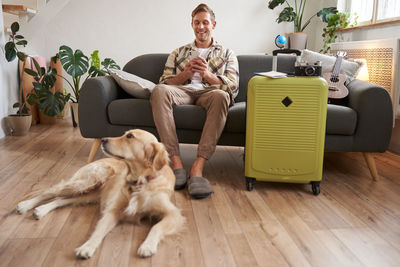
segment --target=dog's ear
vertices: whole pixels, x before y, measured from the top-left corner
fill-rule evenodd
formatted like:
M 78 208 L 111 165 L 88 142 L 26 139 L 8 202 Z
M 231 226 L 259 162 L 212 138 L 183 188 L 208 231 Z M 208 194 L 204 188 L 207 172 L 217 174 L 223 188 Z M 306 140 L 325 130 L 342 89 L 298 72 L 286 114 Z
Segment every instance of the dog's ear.
M 153 156 L 152 158 L 153 168 L 158 171 L 159 170 L 168 163 L 168 158 L 169 160 L 168 154 L 163 144 L 159 143 L 152 143 L 153 149 Z

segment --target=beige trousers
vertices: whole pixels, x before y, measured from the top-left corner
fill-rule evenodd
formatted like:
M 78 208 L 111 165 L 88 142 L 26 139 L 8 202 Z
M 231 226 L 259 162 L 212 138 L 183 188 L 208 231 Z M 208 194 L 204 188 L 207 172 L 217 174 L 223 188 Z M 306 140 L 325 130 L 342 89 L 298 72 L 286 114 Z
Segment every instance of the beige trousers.
M 227 115 L 230 101 L 230 97 L 228 93 L 219 89 L 209 90 L 198 90 L 186 88 L 179 86 L 160 84 L 153 89 L 150 100 L 152 107 L 153 116 L 156 127 L 162 142 L 165 146 L 170 156 L 179 155 L 179 144 L 176 132 L 176 128 L 173 113 L 173 106 L 187 104 L 194 104 L 203 107 L 207 113 L 206 118 L 198 148 L 197 156 L 209 159 L 215 151 L 216 145 L 223 129 L 225 125 Z

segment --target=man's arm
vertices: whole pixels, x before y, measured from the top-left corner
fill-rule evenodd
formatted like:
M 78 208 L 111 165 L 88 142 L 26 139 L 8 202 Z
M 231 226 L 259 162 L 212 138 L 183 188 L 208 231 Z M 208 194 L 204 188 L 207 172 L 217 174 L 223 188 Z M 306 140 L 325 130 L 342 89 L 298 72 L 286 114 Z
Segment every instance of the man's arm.
M 188 79 L 192 78 L 194 74 L 195 73 L 191 71 L 191 62 L 190 62 L 185 66 L 184 71 L 176 75 L 176 71 L 177 67 L 175 63 L 178 55 L 178 49 L 175 49 L 169 56 L 165 65 L 164 71 L 161 77 L 160 78 L 160 83 L 168 84 L 173 85 L 181 85 L 185 84 Z
M 233 51 L 231 50 L 230 49 L 228 55 L 227 60 L 226 67 L 223 75 L 219 75 L 218 77 L 223 81 L 223 84 L 227 86 L 229 91 L 231 91 L 234 96 L 235 94 L 236 96 L 239 85 L 239 68 L 237 59 Z
M 193 77 L 194 73 L 195 72 L 192 72 L 191 62 L 187 63 L 189 64 L 186 64 L 184 71 L 173 77 L 171 77 L 165 80 L 165 83 L 171 85 L 183 85 L 189 79 Z

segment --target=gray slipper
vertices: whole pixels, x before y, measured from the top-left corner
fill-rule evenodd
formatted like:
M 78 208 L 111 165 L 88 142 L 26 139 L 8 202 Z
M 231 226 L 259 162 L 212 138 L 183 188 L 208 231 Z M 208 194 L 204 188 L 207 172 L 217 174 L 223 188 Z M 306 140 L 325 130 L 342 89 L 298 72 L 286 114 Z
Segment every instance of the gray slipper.
M 179 190 L 185 188 L 185 187 L 187 183 L 187 177 L 186 170 L 182 168 L 178 169 L 173 170 L 174 173 L 176 178 L 175 185 L 175 190 Z
M 188 182 L 188 191 L 190 196 L 197 199 L 208 197 L 212 192 L 211 186 L 209 182 L 206 178 L 197 176 L 190 178 Z

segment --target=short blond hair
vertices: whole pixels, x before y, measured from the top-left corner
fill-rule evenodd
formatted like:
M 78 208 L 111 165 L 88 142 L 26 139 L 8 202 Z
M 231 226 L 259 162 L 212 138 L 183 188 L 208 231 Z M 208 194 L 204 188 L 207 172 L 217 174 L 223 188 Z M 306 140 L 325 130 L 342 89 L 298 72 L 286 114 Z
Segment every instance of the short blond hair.
M 191 15 L 192 17 L 192 21 L 196 14 L 200 13 L 201 12 L 206 12 L 210 14 L 213 23 L 215 20 L 215 15 L 212 9 L 205 4 L 203 3 L 201 4 L 200 4 L 193 10 Z

